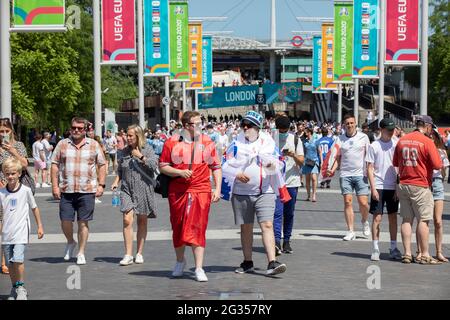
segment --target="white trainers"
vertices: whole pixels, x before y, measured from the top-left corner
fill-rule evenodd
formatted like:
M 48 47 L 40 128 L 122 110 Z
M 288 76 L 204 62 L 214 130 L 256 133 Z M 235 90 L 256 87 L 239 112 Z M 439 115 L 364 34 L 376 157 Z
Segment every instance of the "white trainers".
M 78 243 L 74 242 L 71 244 L 67 244 L 65 250 L 65 254 L 64 259 L 65 261 L 69 261 L 73 256 L 73 252 L 77 244 Z
M 102 203 L 102 201 L 100 199 L 96 198 L 95 199 L 95 203 L 98 204 Z
M 43 188 L 47 188 L 52 186 L 46 183 L 42 183 L 41 187 Z
M 380 251 L 376 249 L 373 249 L 371 257 L 372 262 L 373 261 L 379 261 L 380 259 Z
M 125 255 L 121 261 L 118 263 L 122 266 L 127 266 L 133 264 L 133 256 L 127 255 Z
M 82 254 L 78 254 L 77 257 L 77 265 L 84 265 L 86 264 L 86 260 L 84 255 Z
M 185 265 L 186 267 L 186 261 L 184 260 L 181 262 L 179 262 L 177 261 L 173 270 L 172 275 L 174 277 L 179 277 L 183 276 Z
M 40 188 L 42 186 L 38 183 L 36 183 L 35 186 L 36 188 Z
M 371 234 L 369 222 L 367 220 L 366 222 L 362 222 L 363 228 L 363 233 L 364 237 L 368 238 Z
M 142 255 L 140 254 L 136 254 L 135 261 L 136 264 L 142 264 L 144 263 L 144 259 Z
M 203 282 L 207 282 L 208 280 L 208 279 L 203 269 L 201 268 L 197 268 L 195 271 L 195 277 L 196 281 Z
M 344 237 L 343 238 L 344 241 L 348 241 L 355 240 L 356 238 L 356 236 L 354 232 L 352 231 L 348 231 Z
M 27 300 L 27 290 L 22 286 L 20 286 L 16 288 L 16 300 Z

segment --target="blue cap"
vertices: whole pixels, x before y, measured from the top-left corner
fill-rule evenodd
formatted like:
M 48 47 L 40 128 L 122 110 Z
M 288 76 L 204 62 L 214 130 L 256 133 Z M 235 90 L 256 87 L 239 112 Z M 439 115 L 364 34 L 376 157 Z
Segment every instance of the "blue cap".
M 254 111 L 248 111 L 244 118 L 243 117 L 242 121 L 246 120 L 250 122 L 256 126 L 260 128 L 262 128 L 263 121 L 263 117 L 258 113 Z

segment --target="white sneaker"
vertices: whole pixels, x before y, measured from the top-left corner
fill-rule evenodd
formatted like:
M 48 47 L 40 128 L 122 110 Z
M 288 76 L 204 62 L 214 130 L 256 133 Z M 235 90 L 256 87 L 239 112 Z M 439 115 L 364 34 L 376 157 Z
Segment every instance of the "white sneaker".
M 103 202 L 99 199 L 97 198 L 96 198 L 95 199 L 95 203 L 98 204 Z
M 140 254 L 136 254 L 135 261 L 136 264 L 142 264 L 144 263 L 144 259 L 142 255 Z
M 27 300 L 27 290 L 22 286 L 20 286 L 16 288 L 16 300 Z
M 366 222 L 362 222 L 363 228 L 363 233 L 364 237 L 368 238 L 371 234 L 369 222 L 367 220 Z
M 355 240 L 356 238 L 356 236 L 354 232 L 352 231 L 348 231 L 344 237 L 343 238 L 344 241 L 348 241 Z
M 195 271 L 195 277 L 196 281 L 203 282 L 207 282 L 208 280 L 208 279 L 203 269 L 201 268 L 197 268 Z
M 36 188 L 40 188 L 42 186 L 38 183 L 36 183 L 35 186 Z
M 52 186 L 46 183 L 42 183 L 41 187 L 43 188 L 47 188 Z
M 77 265 L 84 265 L 86 264 L 86 260 L 84 255 L 82 254 L 78 254 L 77 257 Z
M 373 249 L 371 257 L 372 262 L 373 261 L 379 261 L 380 259 L 380 251 L 376 249 Z
M 127 266 L 133 264 L 133 256 L 127 255 L 125 255 L 121 261 L 118 263 L 122 266 Z
M 65 254 L 64 259 L 65 261 L 69 261 L 73 256 L 73 252 L 77 244 L 78 243 L 74 242 L 71 244 L 67 244 L 65 250 Z
M 186 267 L 186 262 L 184 259 L 182 262 L 178 262 L 178 260 L 176 263 L 173 271 L 172 274 L 173 277 L 179 277 L 183 276 L 185 265 Z

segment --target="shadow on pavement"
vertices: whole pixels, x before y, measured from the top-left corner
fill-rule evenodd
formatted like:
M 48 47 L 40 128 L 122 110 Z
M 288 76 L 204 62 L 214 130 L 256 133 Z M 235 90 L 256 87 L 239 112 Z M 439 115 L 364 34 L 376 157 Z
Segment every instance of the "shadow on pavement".
M 172 277 L 172 271 L 170 270 L 161 270 L 159 271 L 146 271 L 132 272 L 128 273 L 131 275 L 142 276 L 154 277 L 163 278 L 170 278 L 177 279 L 190 278 L 189 272 L 188 274 L 186 271 L 183 277 L 175 278 Z
M 253 247 L 253 252 L 262 253 L 264 253 L 265 255 L 266 252 L 264 247 Z M 242 251 L 242 247 L 234 247 L 231 249 L 235 250 Z
M 443 214 L 442 217 L 443 220 L 450 220 L 450 215 L 448 214 Z
M 119 257 L 97 257 L 93 259 L 93 261 L 98 262 L 104 262 L 108 263 L 119 264 L 119 262 L 123 259 Z
M 302 235 L 306 237 L 316 236 L 320 237 L 329 238 L 338 239 L 342 239 L 343 236 L 341 235 L 333 235 L 321 234 L 307 233 L 301 234 L 301 233 L 298 235 Z
M 370 260 L 370 254 L 366 253 L 358 253 L 340 252 L 334 252 L 330 254 L 332 255 L 343 256 L 353 258 L 363 259 L 366 260 Z M 383 255 L 381 255 L 380 258 L 381 259 Z
M 36 258 L 30 259 L 28 260 L 35 262 L 43 262 L 51 264 L 72 263 L 71 262 L 77 260 L 72 258 L 71 260 L 67 261 L 64 260 L 63 257 L 39 257 L 41 258 Z

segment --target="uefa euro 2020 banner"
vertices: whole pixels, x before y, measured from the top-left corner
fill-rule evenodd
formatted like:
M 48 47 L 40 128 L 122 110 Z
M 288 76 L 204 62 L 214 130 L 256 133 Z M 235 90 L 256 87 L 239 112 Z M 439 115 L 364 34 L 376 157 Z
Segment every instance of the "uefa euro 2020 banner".
M 336 1 L 334 7 L 334 24 L 335 28 L 334 33 L 334 83 L 352 83 L 353 55 L 353 1 L 349 2 Z
M 197 90 L 202 88 L 202 26 L 202 22 L 190 22 L 189 25 L 189 70 L 190 80 L 188 84 L 186 89 Z
M 379 27 L 378 23 L 379 19 L 379 0 L 354 0 L 354 41 L 353 72 L 353 78 L 376 78 L 378 75 L 378 33 Z
M 144 51 L 145 59 L 144 76 L 169 76 L 169 0 L 144 0 Z
M 419 0 L 390 0 L 386 2 L 386 50 L 385 63 L 393 65 L 415 65 L 419 64 Z
M 39 29 L 39 31 L 45 31 L 46 27 L 50 31 L 52 30 L 65 28 L 65 0 L 13 0 L 14 20 L 14 28 L 25 30 Z M 0 0 L 1 1 L 10 1 L 8 0 Z
M 202 89 L 198 93 L 202 94 L 211 93 L 213 92 L 213 79 L 212 75 L 213 69 L 213 61 L 212 54 L 213 56 L 212 47 L 212 36 L 208 35 L 203 35 L 202 40 Z
M 334 48 L 334 23 L 322 23 L 322 63 L 321 72 L 322 74 L 320 90 L 337 90 L 337 85 L 333 83 L 333 72 Z
M 135 16 L 135 0 L 104 0 L 101 2 L 102 20 L 102 62 L 106 64 L 111 64 L 116 65 L 136 63 L 136 44 L 135 27 L 136 23 Z
M 322 73 L 322 37 L 320 36 L 314 36 L 313 39 L 313 79 L 312 83 L 313 87 L 312 89 L 312 93 L 324 93 L 326 92 L 320 90 Z
M 189 55 L 188 44 L 189 37 L 188 30 L 188 3 L 184 1 L 171 1 L 169 4 L 170 37 L 170 81 L 189 81 L 189 66 L 188 53 Z

